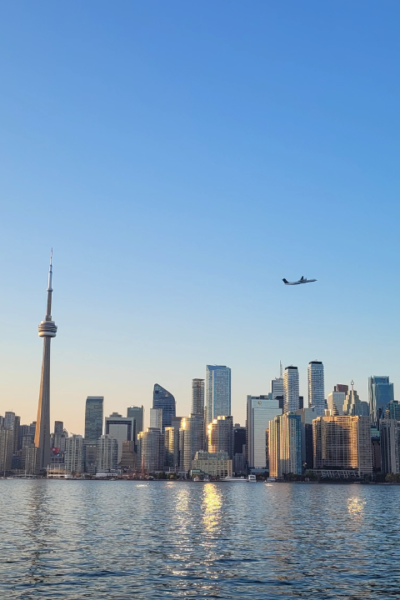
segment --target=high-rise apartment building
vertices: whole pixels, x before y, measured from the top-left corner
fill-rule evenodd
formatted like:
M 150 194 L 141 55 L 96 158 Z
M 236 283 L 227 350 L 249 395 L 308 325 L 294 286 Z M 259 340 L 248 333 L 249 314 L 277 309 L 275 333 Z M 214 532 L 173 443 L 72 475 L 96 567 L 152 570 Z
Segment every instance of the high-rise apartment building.
M 247 429 L 247 438 L 246 445 L 248 466 L 251 468 L 266 468 L 266 454 L 265 431 L 269 426 L 269 422 L 282 413 L 282 409 L 280 408 L 278 399 L 270 399 L 267 395 L 255 396 L 248 395 L 247 398 L 246 423 Z
M 364 416 L 327 416 L 316 418 L 313 423 L 314 469 L 357 470 L 359 476 L 372 474 L 371 435 L 369 418 Z
M 65 468 L 66 472 L 71 473 L 84 473 L 84 438 L 80 435 L 73 435 L 68 437 L 66 441 L 65 462 Z
M 208 452 L 210 453 L 227 452 L 229 459 L 233 459 L 233 416 L 217 416 L 208 426 Z
M 85 417 L 85 441 L 88 443 L 96 443 L 102 434 L 103 430 L 103 416 L 104 396 L 90 396 L 86 398 Z
M 283 413 L 284 403 L 284 380 L 282 376 L 279 377 L 272 380 L 271 381 L 271 396 L 273 400 L 278 400 L 279 404 L 279 406 Z
M 377 423 L 380 419 L 384 417 L 388 404 L 394 400 L 394 388 L 392 383 L 390 383 L 388 376 L 372 376 L 368 378 L 369 401 L 370 414 L 372 423 Z
M 206 370 L 206 426 L 215 418 L 222 415 L 231 415 L 231 369 L 225 366 L 207 365 Z
M 100 437 L 97 442 L 97 472 L 103 472 L 101 473 L 112 471 L 117 469 L 118 461 L 118 441 L 108 434 L 105 434 Z M 121 454 L 122 457 L 122 451 Z
M 242 474 L 246 472 L 246 440 L 247 432 L 246 427 L 243 427 L 239 424 L 235 424 L 233 432 L 233 471 L 237 474 Z
M 293 411 L 299 409 L 299 377 L 298 368 L 295 366 L 289 366 L 285 368 L 284 377 L 284 413 Z
M 197 451 L 204 449 L 204 420 L 202 415 L 189 415 L 191 416 L 182 418 L 179 432 L 180 458 L 180 465 L 181 469 L 187 472 L 192 468 L 192 461 Z
M 164 388 L 158 384 L 155 383 L 153 393 L 153 409 L 162 409 L 162 425 L 163 431 L 166 427 L 170 427 L 172 418 L 176 416 L 176 405 L 174 396 Z
M 144 409 L 143 405 L 141 406 L 134 406 L 128 407 L 127 412 L 127 417 L 134 418 L 135 422 L 135 433 L 136 439 L 139 432 L 143 431 L 144 425 Z
M 13 453 L 13 442 L 14 438 L 12 429 L 1 427 L 0 430 L 0 475 L 4 476 L 6 472 L 11 470 L 11 466 Z
M 109 435 L 117 441 L 118 445 L 118 463 L 120 462 L 122 455 L 122 443 L 125 441 L 134 441 L 134 435 L 135 423 L 133 418 L 123 417 L 119 414 L 115 412 L 105 419 L 105 434 Z
M 299 415 L 301 420 L 302 434 L 302 462 L 309 469 L 313 467 L 313 428 L 312 424 L 313 420 L 317 417 L 315 407 L 306 407 L 295 411 L 295 414 Z
M 165 466 L 168 468 L 176 468 L 179 464 L 179 429 L 178 431 L 173 427 L 166 427 L 164 433 L 165 460 Z
M 192 401 L 191 414 L 196 414 L 204 416 L 205 400 L 205 394 L 204 379 L 192 379 Z
M 164 436 L 158 428 L 156 429 L 148 428 L 147 430 L 139 433 L 138 437 L 139 447 L 139 451 L 141 458 L 141 465 L 147 473 L 152 473 L 156 471 L 163 470 L 165 461 L 165 457 Z
M 379 423 L 381 457 L 382 472 L 386 474 L 396 474 L 400 473 L 400 422 L 394 419 L 381 419 Z
M 398 401 L 391 401 L 393 402 L 389 402 L 388 406 L 385 412 L 385 418 L 388 419 L 393 419 L 399 421 L 400 421 L 400 405 Z
M 325 399 L 324 376 L 324 367 L 322 361 L 310 361 L 308 368 L 308 401 L 309 407 L 315 407 L 315 409 L 317 416 L 323 416 L 325 409 Z
M 276 417 L 269 424 L 268 446 L 269 448 L 269 461 L 270 477 L 280 478 L 290 473 L 302 475 L 302 435 L 301 416 L 293 413 L 286 413 Z
M 47 295 L 47 306 L 45 319 L 40 324 L 38 330 L 39 337 L 43 337 L 44 340 L 40 390 L 39 395 L 38 408 L 34 443 L 37 448 L 38 469 L 42 471 L 47 468 L 50 462 L 50 347 L 51 339 L 56 336 L 57 331 L 57 327 L 52 319 L 51 311 L 52 301 L 52 252 L 51 254 L 48 280 Z

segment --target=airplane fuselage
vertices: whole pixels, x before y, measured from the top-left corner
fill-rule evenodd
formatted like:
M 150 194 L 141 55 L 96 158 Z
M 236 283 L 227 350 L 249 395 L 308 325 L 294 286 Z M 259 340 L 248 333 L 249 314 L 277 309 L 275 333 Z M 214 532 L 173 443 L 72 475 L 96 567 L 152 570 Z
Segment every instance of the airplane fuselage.
M 301 279 L 295 282 L 288 282 L 284 277 L 283 281 L 285 284 L 286 285 L 298 285 L 308 283 L 315 282 L 318 280 L 314 279 L 309 280 L 307 279 L 302 277 Z

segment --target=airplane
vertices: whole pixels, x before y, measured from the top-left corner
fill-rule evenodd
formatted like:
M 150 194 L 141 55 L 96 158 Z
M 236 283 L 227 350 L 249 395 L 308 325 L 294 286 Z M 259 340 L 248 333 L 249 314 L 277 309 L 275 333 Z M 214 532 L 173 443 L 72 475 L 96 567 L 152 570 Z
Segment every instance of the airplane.
M 314 279 L 309 280 L 303 276 L 298 281 L 294 282 L 288 282 L 284 277 L 283 280 L 284 284 L 287 285 L 296 285 L 308 283 L 315 282 L 318 280 Z

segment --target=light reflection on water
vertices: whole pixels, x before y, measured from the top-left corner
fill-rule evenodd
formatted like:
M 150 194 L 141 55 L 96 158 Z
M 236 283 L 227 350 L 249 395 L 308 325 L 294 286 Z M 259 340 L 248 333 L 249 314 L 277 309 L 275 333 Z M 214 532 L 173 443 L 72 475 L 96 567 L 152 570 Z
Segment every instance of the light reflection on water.
M 400 486 L 261 484 L 217 483 L 121 482 L 30 481 L 2 480 L 0 484 L 1 514 L 0 597 L 10 599 L 66 599 L 116 600 L 166 598 L 283 599 L 287 598 L 348 599 L 373 599 L 400 598 L 400 526 L 398 516 Z

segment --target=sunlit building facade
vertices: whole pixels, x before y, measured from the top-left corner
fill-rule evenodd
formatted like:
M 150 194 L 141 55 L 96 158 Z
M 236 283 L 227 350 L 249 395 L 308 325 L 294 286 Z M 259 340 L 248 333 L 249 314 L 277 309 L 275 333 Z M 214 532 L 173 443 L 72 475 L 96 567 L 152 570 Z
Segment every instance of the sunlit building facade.
M 299 377 L 298 368 L 292 365 L 285 368 L 284 375 L 284 413 L 293 411 L 299 409 Z
M 217 416 L 208 426 L 208 452 L 211 453 L 226 452 L 229 458 L 233 459 L 233 416 Z
M 212 453 L 204 451 L 198 451 L 195 456 L 192 462 L 192 471 L 200 474 L 207 475 L 214 478 L 223 478 L 232 476 L 232 461 L 226 452 L 222 452 Z
M 282 409 L 280 408 L 278 399 L 270 399 L 267 395 L 255 396 L 248 395 L 247 398 L 246 417 L 247 425 L 247 440 L 246 444 L 247 454 L 247 460 L 249 468 L 266 468 L 266 454 L 265 431 L 269 426 L 269 422 L 282 413 Z
M 385 416 L 385 412 L 390 402 L 394 401 L 394 387 L 392 383 L 390 383 L 388 376 L 371 376 L 368 380 L 369 401 L 370 415 L 372 423 L 376 423 Z
M 66 472 L 76 474 L 80 474 L 84 472 L 84 438 L 80 435 L 73 435 L 68 437 L 66 441 L 65 462 L 65 468 Z
M 308 365 L 308 401 L 309 407 L 314 407 L 316 412 L 317 416 L 323 416 L 325 408 L 325 399 L 324 376 L 324 367 L 322 361 L 310 361 Z
M 382 472 L 386 474 L 396 474 L 400 473 L 400 422 L 394 419 L 381 419 L 379 425 L 380 436 L 381 458 Z
M 141 458 L 141 465 L 147 473 L 152 473 L 156 471 L 160 471 L 164 469 L 165 457 L 164 436 L 159 428 L 147 428 L 147 430 L 139 433 L 138 437 L 140 460 Z
M 222 415 L 231 415 L 231 369 L 225 366 L 207 365 L 206 370 L 206 426 L 215 418 Z

